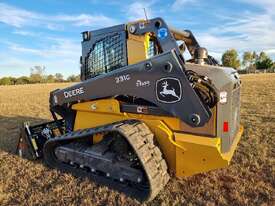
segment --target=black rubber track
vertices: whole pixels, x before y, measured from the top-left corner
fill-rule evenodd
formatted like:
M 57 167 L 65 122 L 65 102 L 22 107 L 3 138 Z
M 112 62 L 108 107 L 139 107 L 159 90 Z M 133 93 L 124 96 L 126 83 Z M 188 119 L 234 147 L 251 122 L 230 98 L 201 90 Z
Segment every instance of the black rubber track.
M 140 201 L 149 201 L 155 198 L 158 193 L 162 190 L 169 180 L 169 176 L 167 172 L 167 165 L 162 156 L 162 154 L 158 147 L 154 143 L 154 135 L 147 126 L 146 124 L 136 120 L 125 120 L 100 127 L 80 130 L 68 133 L 59 137 L 47 141 L 43 148 L 43 152 L 45 163 L 52 168 L 56 168 L 64 172 L 68 172 L 78 177 L 87 177 L 99 184 L 102 184 L 109 187 L 124 193 Z M 144 172 L 148 178 L 149 187 L 139 187 L 142 185 L 130 184 L 125 184 L 104 175 L 99 175 L 83 169 L 74 167 L 70 164 L 64 163 L 58 160 L 55 155 L 55 148 L 72 142 L 89 138 L 94 134 L 99 133 L 112 132 L 114 131 L 120 133 L 129 143 L 132 147 L 140 161 L 143 167 Z

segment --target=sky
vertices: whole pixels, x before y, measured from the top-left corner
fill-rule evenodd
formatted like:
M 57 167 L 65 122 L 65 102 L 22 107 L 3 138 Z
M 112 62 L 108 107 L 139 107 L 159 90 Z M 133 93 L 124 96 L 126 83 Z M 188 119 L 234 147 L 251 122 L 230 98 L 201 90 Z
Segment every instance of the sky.
M 170 25 L 179 29 L 188 29 L 193 32 L 201 46 L 206 47 L 211 55 L 220 60 L 223 52 L 231 48 L 236 48 L 240 55 L 245 51 L 264 51 L 275 61 L 275 0 L 229 0 L 225 1 L 217 0 L 200 1 L 196 0 L 149 0 L 143 1 L 121 0 L 57 0 L 14 0 L 0 1 L 0 77 L 30 75 L 30 68 L 36 65 L 45 66 L 47 74 L 62 73 L 66 77 L 72 74 L 79 74 L 79 58 L 81 54 L 81 31 L 93 30 L 144 18 L 143 8 L 146 8 L 148 18 L 161 17 Z

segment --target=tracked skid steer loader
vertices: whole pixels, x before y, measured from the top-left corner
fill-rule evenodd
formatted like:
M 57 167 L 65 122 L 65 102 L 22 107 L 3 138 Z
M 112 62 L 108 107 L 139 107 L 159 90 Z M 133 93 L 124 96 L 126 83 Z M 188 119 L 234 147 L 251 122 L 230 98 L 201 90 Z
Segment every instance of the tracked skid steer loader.
M 68 88 L 51 91 L 49 100 L 53 121 L 34 126 L 25 123 L 24 132 L 20 141 L 26 141 L 34 158 L 43 158 L 48 166 L 78 176 L 88 177 L 98 183 L 103 184 L 132 196 L 140 201 L 151 200 L 162 190 L 169 180 L 170 176 L 185 177 L 215 169 L 228 166 L 242 134 L 243 129 L 240 123 L 240 87 L 241 83 L 237 72 L 231 68 L 221 67 L 215 59 L 208 54 L 206 49 L 201 47 L 191 32 L 187 30 L 181 31 L 168 27 L 164 20 L 160 18 L 143 20 L 92 31 L 82 32 L 81 82 Z M 189 52 L 191 59 L 187 61 L 184 57 L 184 52 Z M 20 154 L 23 149 L 19 147 Z

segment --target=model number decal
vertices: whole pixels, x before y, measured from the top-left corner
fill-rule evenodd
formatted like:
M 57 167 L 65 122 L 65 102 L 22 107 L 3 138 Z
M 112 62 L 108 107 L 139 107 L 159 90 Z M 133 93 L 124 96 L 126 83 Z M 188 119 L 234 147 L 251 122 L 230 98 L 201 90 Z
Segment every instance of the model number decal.
M 150 81 L 145 81 L 137 80 L 136 85 L 136 87 L 146 87 L 150 86 Z
M 67 98 L 68 98 L 79 95 L 84 94 L 84 88 L 82 87 L 69 91 L 65 91 L 64 93 L 64 97 Z
M 123 75 L 116 77 L 115 76 L 115 81 L 118 85 L 118 83 L 122 83 L 122 82 L 130 80 L 131 78 L 129 74 L 125 74 L 127 75 Z

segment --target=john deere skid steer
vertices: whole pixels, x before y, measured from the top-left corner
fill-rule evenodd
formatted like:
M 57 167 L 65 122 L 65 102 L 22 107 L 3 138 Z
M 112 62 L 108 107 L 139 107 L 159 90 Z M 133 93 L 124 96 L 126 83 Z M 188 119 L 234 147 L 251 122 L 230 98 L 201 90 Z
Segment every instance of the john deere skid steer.
M 98 183 L 103 184 L 132 196 L 140 200 L 152 200 L 164 187 L 167 183 L 171 174 L 180 177 L 184 177 L 219 168 L 225 167 L 229 164 L 241 136 L 243 130 L 240 124 L 240 78 L 234 69 L 221 67 L 215 59 L 207 54 L 207 50 L 201 47 L 191 32 L 186 30 L 182 31 L 170 28 L 160 17 L 149 20 L 143 20 L 92 31 L 83 32 L 81 67 L 81 82 L 68 88 L 56 90 L 50 93 L 50 110 L 54 121 L 39 125 L 33 126 L 26 124 L 24 128 L 25 134 L 24 139 L 27 143 L 34 158 L 43 158 L 47 165 L 78 176 L 88 177 Z M 183 52 L 189 52 L 191 59 L 187 61 L 184 57 Z

